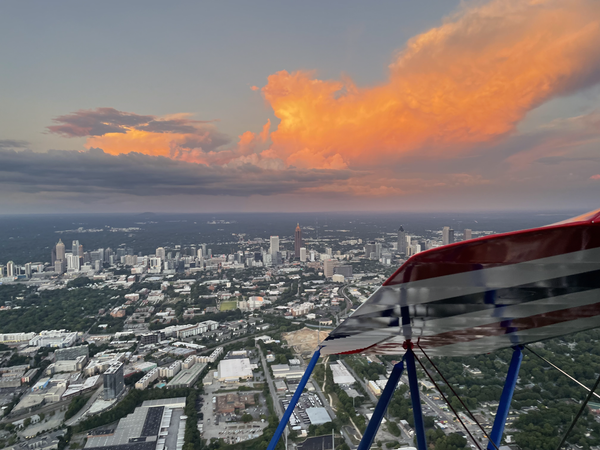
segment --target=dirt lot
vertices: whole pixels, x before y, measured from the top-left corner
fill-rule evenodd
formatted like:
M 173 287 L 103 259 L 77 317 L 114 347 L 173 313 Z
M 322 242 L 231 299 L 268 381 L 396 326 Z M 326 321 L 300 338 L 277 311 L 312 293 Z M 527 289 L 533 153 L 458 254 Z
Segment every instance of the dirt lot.
M 287 341 L 288 345 L 292 347 L 296 353 L 301 353 L 303 354 L 308 353 L 312 354 L 317 347 L 318 343 L 324 340 L 329 335 L 329 331 L 321 331 L 319 337 L 319 331 L 305 327 L 300 330 L 283 334 L 283 338 Z

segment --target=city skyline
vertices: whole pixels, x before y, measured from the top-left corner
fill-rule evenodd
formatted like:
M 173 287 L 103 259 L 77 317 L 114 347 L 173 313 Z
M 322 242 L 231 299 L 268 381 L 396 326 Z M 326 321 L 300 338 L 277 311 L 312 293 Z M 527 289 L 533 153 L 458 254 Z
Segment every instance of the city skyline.
M 85 4 L 57 9 L 42 2 L 9 3 L 0 19 L 2 37 L 14 44 L 0 51 L 7 68 L 0 111 L 0 207 L 3 214 L 88 212 L 361 211 L 541 210 L 594 209 L 600 187 L 599 129 L 600 71 L 600 5 L 592 0 L 575 0 L 458 2 L 435 1 L 427 5 L 383 2 L 375 6 L 361 3 L 282 5 L 265 1 L 256 7 L 237 2 L 234 16 L 227 5 L 200 5 L 185 0 L 170 4 L 131 2 L 114 15 L 105 5 Z M 223 33 L 222 23 L 230 23 L 230 33 Z

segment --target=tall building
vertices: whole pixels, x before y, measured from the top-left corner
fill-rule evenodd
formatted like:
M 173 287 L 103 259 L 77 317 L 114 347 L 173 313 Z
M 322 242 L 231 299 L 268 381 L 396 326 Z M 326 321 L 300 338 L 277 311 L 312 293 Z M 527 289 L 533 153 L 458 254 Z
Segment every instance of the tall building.
M 13 261 L 9 261 L 6 266 L 6 273 L 7 277 L 12 277 L 16 276 L 16 269 L 15 265 Z
M 26 278 L 31 278 L 32 274 L 32 264 L 30 263 L 26 263 L 25 266 L 25 275 L 28 277 Z
M 54 269 L 55 273 L 59 274 L 63 274 L 65 272 L 66 268 L 66 261 L 57 259 L 55 262 L 54 267 Z
M 447 226 L 444 226 L 442 232 L 442 243 L 443 245 L 447 245 L 453 243 L 454 243 L 454 230 Z
M 80 256 L 79 253 L 79 251 L 80 245 L 78 240 L 73 240 L 72 243 L 72 255 L 75 256 Z
M 164 261 L 166 258 L 166 252 L 164 247 L 158 247 L 156 250 L 155 255 L 158 259 L 159 258 Z
M 326 260 L 323 262 L 324 270 L 324 275 L 326 278 L 330 278 L 333 276 L 334 272 L 334 268 L 338 265 L 338 261 L 337 260 L 329 259 L 330 260 Z
M 57 243 L 55 247 L 56 253 L 56 260 L 65 260 L 65 246 L 63 242 L 59 238 L 59 242 Z
M 277 254 L 280 250 L 279 245 L 279 236 L 271 236 L 270 239 L 270 246 L 269 253 L 273 256 Z
M 307 251 L 305 247 L 301 247 L 300 250 L 300 261 L 302 262 L 306 262 L 307 260 Z
M 407 246 L 406 233 L 402 225 L 398 230 L 398 253 L 406 255 L 407 251 Z
M 300 258 L 300 250 L 302 247 L 302 231 L 298 223 L 296 228 L 295 231 L 295 258 L 298 259 Z
M 80 269 L 80 258 L 76 255 L 70 253 L 66 255 L 67 265 L 67 270 L 70 272 L 78 272 Z
M 368 258 L 373 259 L 377 259 L 377 256 L 376 251 L 377 251 L 375 243 L 367 243 L 364 248 L 365 250 L 365 256 Z
M 352 276 L 352 265 L 347 264 L 349 265 L 340 265 L 336 266 L 333 270 L 334 274 L 340 274 L 344 276 L 346 278 L 351 278 Z
M 108 369 L 104 373 L 103 377 L 104 393 L 104 399 L 107 400 L 117 398 L 122 391 L 124 387 L 123 364 L 122 362 L 116 362 L 111 364 Z
M 464 240 L 468 240 L 472 239 L 472 230 L 470 229 L 465 229 L 464 232 Z

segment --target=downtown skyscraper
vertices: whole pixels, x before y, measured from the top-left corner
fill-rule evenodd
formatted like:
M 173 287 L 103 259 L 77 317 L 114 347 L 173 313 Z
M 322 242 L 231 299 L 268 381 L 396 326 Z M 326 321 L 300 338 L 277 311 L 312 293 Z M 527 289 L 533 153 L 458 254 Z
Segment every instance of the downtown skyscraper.
M 298 223 L 296 228 L 295 231 L 295 239 L 294 243 L 295 255 L 295 259 L 300 259 L 301 254 L 301 250 L 299 250 L 303 247 L 302 242 L 302 231 Z

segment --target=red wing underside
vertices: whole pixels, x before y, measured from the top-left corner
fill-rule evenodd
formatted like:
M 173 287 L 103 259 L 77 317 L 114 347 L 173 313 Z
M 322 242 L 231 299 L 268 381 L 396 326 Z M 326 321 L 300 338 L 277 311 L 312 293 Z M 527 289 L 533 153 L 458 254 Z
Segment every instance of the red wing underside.
M 337 327 L 323 343 L 322 354 L 349 354 L 353 353 L 404 354 L 403 343 L 408 339 L 432 356 L 460 356 L 487 353 L 495 350 L 534 342 L 600 326 L 600 222 L 600 210 L 546 227 L 490 236 L 457 243 L 422 252 L 410 258 L 350 317 Z

